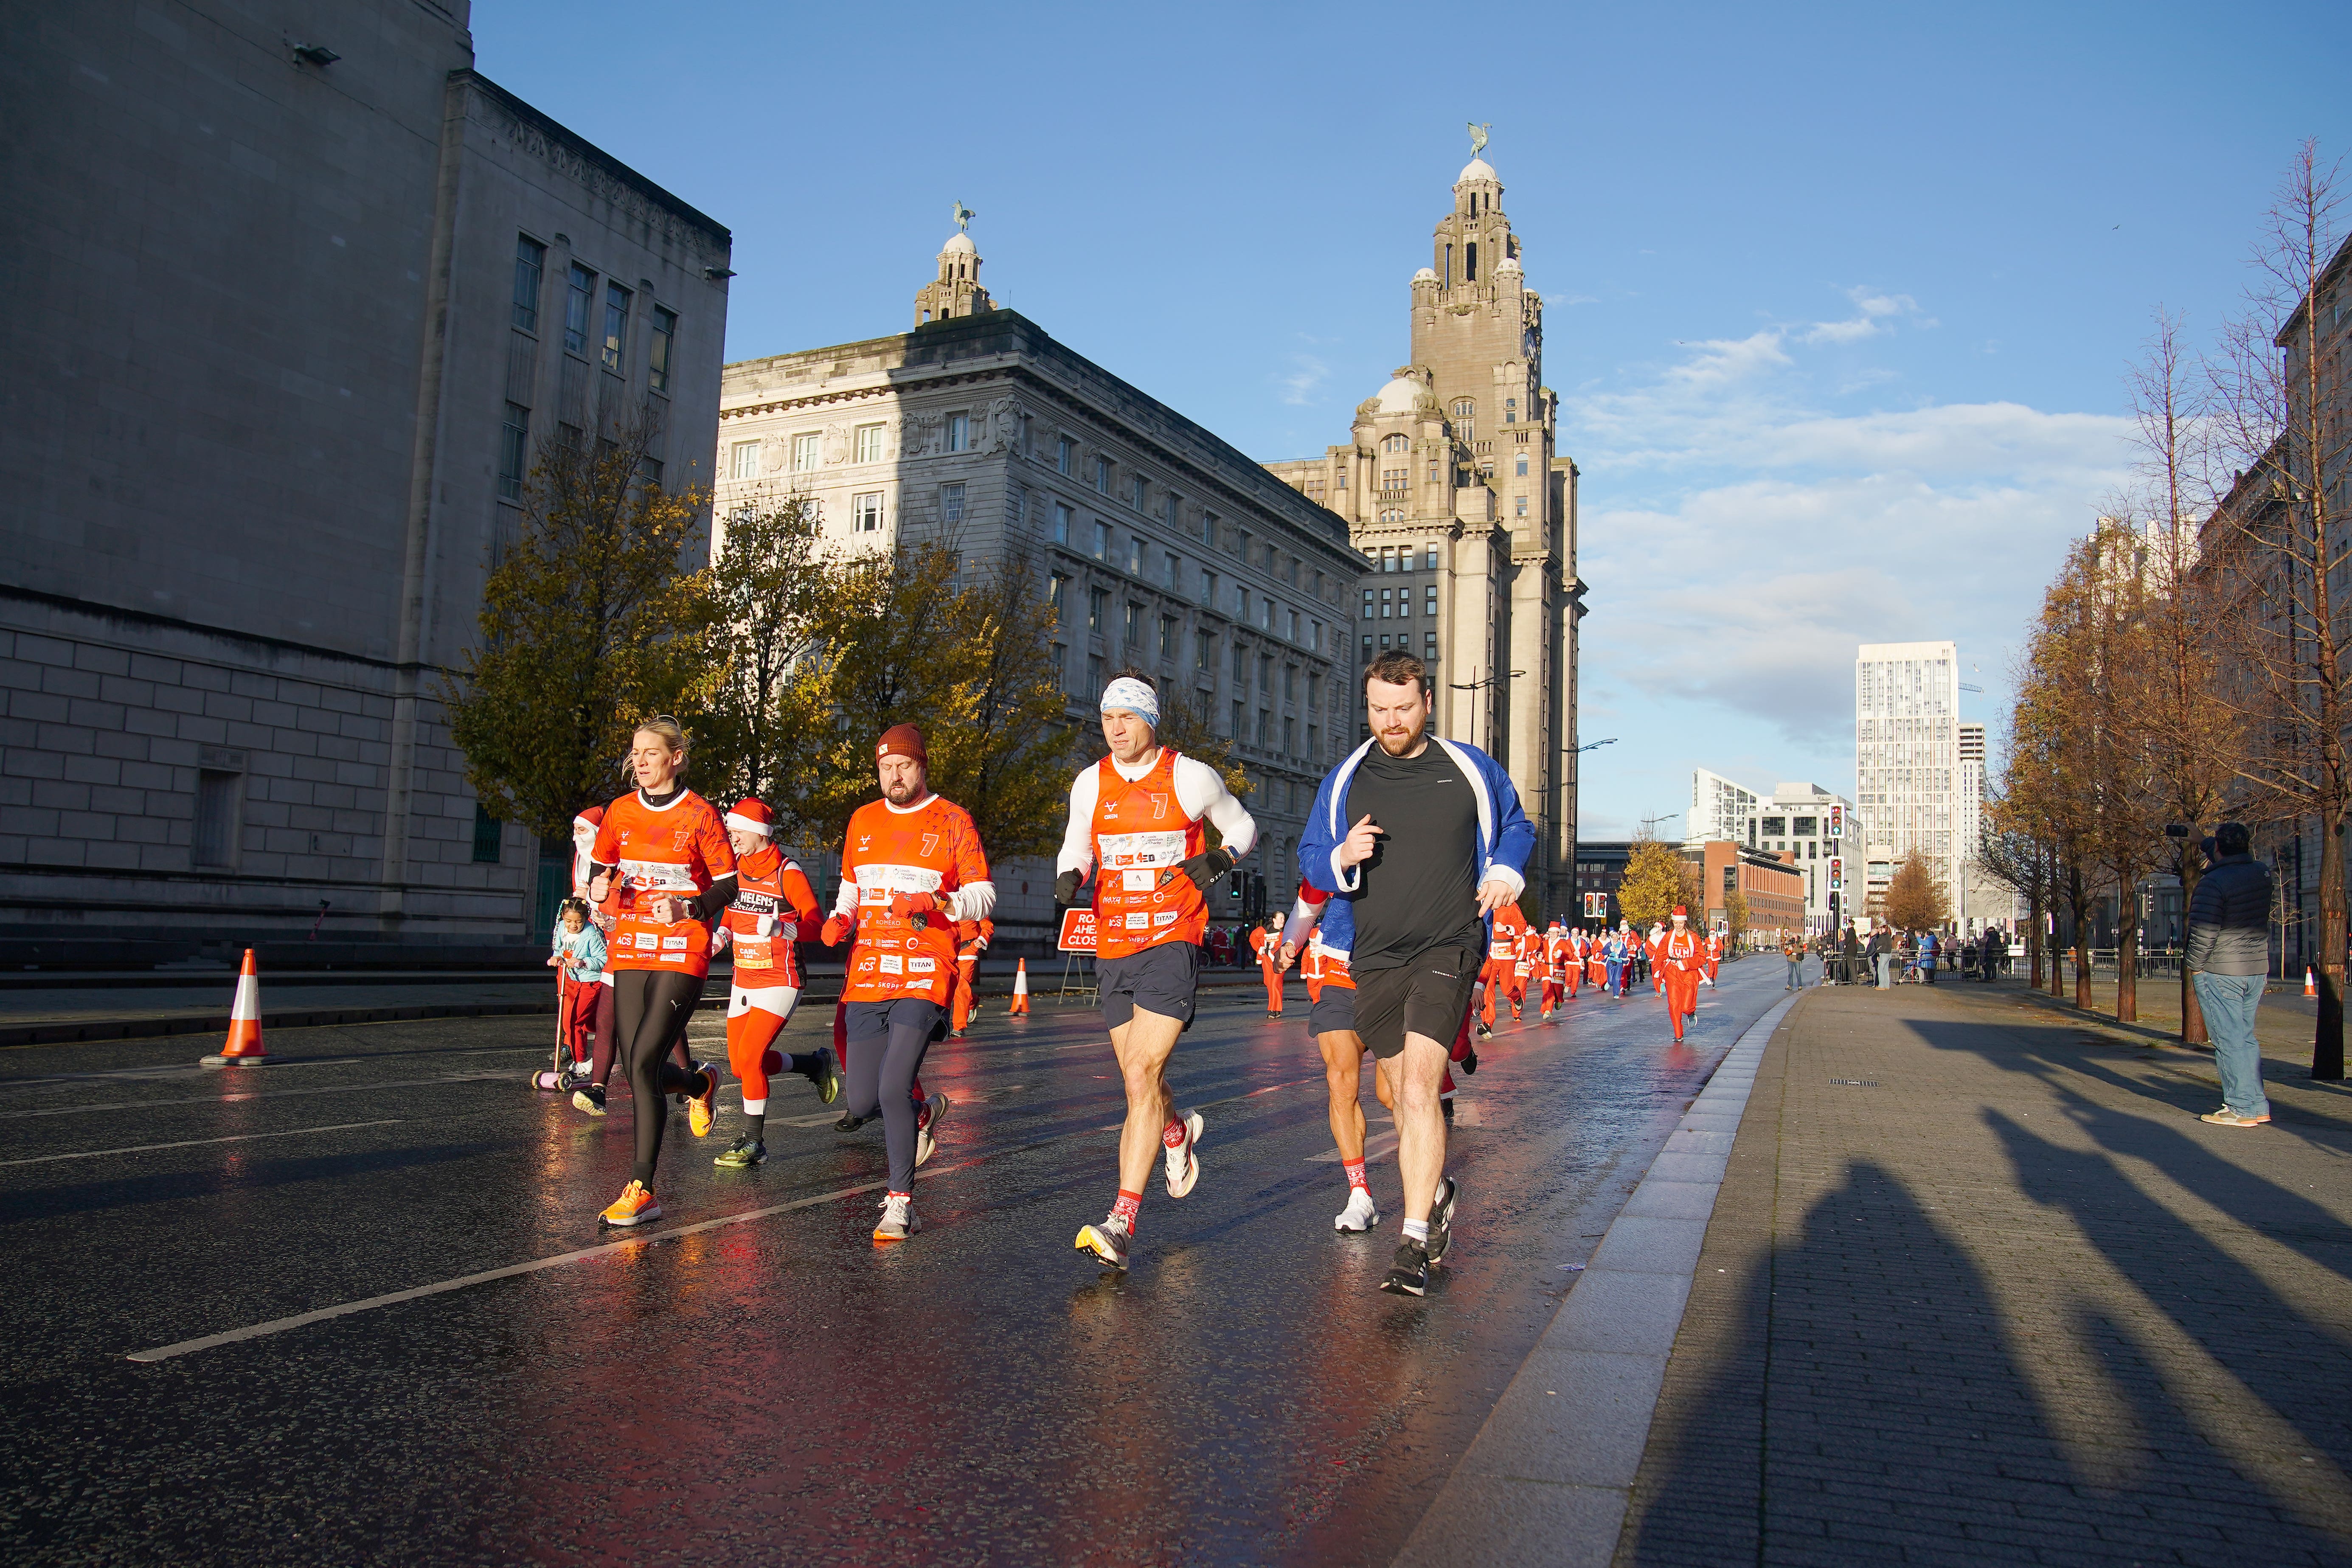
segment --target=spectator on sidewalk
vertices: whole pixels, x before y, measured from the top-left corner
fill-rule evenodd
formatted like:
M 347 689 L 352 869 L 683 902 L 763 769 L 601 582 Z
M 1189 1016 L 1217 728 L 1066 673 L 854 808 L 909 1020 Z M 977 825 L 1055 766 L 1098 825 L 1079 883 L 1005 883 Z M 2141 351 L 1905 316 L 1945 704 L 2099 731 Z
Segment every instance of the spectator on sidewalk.
M 1941 953 L 1937 932 L 1931 929 L 1922 932 L 1919 941 L 1919 965 L 1925 983 L 1931 985 L 1937 984 L 1937 969 Z
M 1894 965 L 1896 950 L 1895 932 L 1882 922 L 1874 922 L 1874 926 L 1864 954 L 1874 967 L 1876 986 L 1880 989 L 1892 989 L 1894 984 Z
M 1806 950 L 1802 938 L 1793 931 L 1784 936 L 1781 946 L 1782 954 L 1788 963 L 1785 990 L 1795 991 L 1803 988 L 1803 976 Z
M 2268 929 L 2273 889 L 2268 868 L 2250 857 L 2250 832 L 2242 823 L 2222 823 L 2210 842 L 2211 861 L 2189 904 L 2186 959 L 2212 1042 L 2224 1104 L 2200 1120 L 2216 1125 L 2247 1127 L 2269 1121 L 2270 1114 L 2261 1079 L 2261 1054 L 2254 1024 L 2269 963 Z

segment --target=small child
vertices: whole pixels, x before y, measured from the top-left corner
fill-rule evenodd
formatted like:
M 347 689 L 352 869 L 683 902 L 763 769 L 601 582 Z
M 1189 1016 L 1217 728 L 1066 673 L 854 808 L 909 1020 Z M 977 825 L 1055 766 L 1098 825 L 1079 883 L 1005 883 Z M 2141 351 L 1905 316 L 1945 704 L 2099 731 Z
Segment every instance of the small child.
M 559 907 L 559 920 L 548 964 L 564 972 L 562 1034 L 569 1058 L 575 1066 L 590 1061 L 589 1039 L 605 987 L 601 983 L 608 952 L 604 933 L 591 921 L 588 905 L 577 897 L 565 899 Z

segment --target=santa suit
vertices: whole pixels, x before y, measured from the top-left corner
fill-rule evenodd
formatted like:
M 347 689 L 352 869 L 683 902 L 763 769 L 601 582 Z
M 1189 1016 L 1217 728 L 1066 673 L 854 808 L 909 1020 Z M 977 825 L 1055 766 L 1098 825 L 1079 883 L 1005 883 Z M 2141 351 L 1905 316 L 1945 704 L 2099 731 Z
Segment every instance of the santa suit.
M 1702 973 L 1708 983 L 1714 985 L 1719 973 L 1720 963 L 1725 949 L 1725 939 L 1721 932 L 1710 934 L 1706 945 L 1706 952 Z
M 975 1008 L 976 965 L 981 954 L 985 952 L 993 933 L 993 920 L 984 920 L 975 922 L 961 922 L 958 927 L 957 976 L 951 1001 L 951 1029 L 959 1035 L 963 1031 Z
M 1485 1026 L 1491 1030 L 1496 1017 L 1496 1000 L 1498 991 L 1507 993 L 1515 982 L 1519 951 L 1519 933 L 1525 930 L 1525 918 L 1515 903 L 1504 903 L 1494 911 L 1487 957 L 1480 973 L 1486 991 L 1480 1013 Z M 1517 1010 L 1514 997 L 1514 1017 Z
M 1605 988 L 1607 980 L 1603 942 L 1599 938 L 1587 935 L 1581 937 L 1585 968 L 1585 978 L 1593 986 Z
M 1531 986 L 1535 991 L 1536 998 L 1540 1005 L 1542 994 L 1539 977 L 1543 963 L 1543 935 L 1529 925 L 1520 932 L 1517 955 L 1514 964 L 1512 1001 L 1515 1019 L 1518 1016 L 1521 1005 L 1527 1000 Z
M 1675 1040 L 1683 1040 L 1685 1018 L 1696 1015 L 1697 982 L 1705 961 L 1705 945 L 1685 927 L 1670 929 L 1652 948 L 1653 960 L 1657 969 L 1671 1017 Z
M 1280 1016 L 1283 1010 L 1283 973 L 1280 964 L 1281 936 L 1278 931 L 1261 927 L 1252 929 L 1249 941 L 1257 957 L 1265 988 L 1267 1011 L 1270 1016 Z
M 1544 966 L 1542 1000 L 1543 1011 L 1548 1014 L 1559 1005 L 1566 989 L 1566 971 L 1572 959 L 1572 938 L 1556 920 L 1543 938 Z
M 771 844 L 738 859 L 736 894 L 719 921 L 717 945 L 733 950 L 732 984 L 727 1019 L 728 1055 L 731 1070 L 742 1084 L 745 1101 L 757 1105 L 768 1099 L 768 1075 L 783 1070 L 781 1054 L 771 1047 L 793 1014 L 803 983 L 794 944 L 803 934 L 814 935 L 818 922 L 817 899 L 801 867 Z

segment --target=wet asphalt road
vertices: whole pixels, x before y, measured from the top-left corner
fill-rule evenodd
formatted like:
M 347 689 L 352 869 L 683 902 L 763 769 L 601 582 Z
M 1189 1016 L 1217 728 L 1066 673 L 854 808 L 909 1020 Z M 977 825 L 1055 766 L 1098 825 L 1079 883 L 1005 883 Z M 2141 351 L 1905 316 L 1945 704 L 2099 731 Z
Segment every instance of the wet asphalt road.
M 925 1234 L 894 1249 L 868 1240 L 884 1166 L 878 1123 L 844 1136 L 802 1079 L 778 1079 L 763 1169 L 714 1170 L 737 1121 L 731 1084 L 707 1141 L 672 1121 L 653 1232 L 608 1247 L 593 1219 L 628 1175 L 629 1102 L 596 1121 L 526 1086 L 551 1026 L 546 1019 L 450 1020 L 279 1032 L 268 1043 L 287 1064 L 236 1075 L 197 1072 L 188 1040 L 28 1048 L 0 1055 L 0 1243 L 7 1261 L 0 1444 L 0 1555 L 13 1562 L 1383 1562 L 1405 1539 L 1687 1101 L 1738 1033 L 1781 995 L 1782 965 L 1760 958 L 1728 966 L 1680 1052 L 1655 1000 L 1583 997 L 1553 1026 L 1504 1025 L 1463 1087 L 1449 1165 L 1465 1187 L 1450 1264 L 1424 1301 L 1379 1292 L 1399 1221 L 1393 1139 L 1365 1080 L 1381 1234 L 1339 1237 L 1330 1222 L 1345 1194 L 1300 993 L 1278 1024 L 1242 994 L 1208 1002 L 1172 1064 L 1181 1103 L 1205 1111 L 1200 1186 L 1180 1204 L 1152 1181 L 1132 1271 L 1108 1277 L 1070 1246 L 1113 1196 L 1118 1085 L 1096 1013 L 1046 1003 L 1025 1022 L 992 1012 L 930 1054 L 924 1079 L 956 1105 L 917 1193 Z M 586 1249 L 569 1261 L 143 1363 L 131 1353 Z M 824 1039 L 831 1007 L 804 1011 L 788 1044 Z M 723 1058 L 722 1021 L 702 1016 L 697 1054 Z

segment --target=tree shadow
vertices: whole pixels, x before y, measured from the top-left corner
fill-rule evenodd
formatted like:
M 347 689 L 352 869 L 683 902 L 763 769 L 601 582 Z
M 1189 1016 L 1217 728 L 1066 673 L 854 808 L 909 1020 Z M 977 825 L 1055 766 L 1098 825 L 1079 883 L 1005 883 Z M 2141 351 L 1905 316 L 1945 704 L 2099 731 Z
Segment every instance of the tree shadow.
M 1882 1563 L 1916 1559 L 1971 1563 L 2146 1560 L 2181 1546 L 2221 1549 L 2238 1563 L 2341 1562 L 2345 1542 L 2302 1524 L 2210 1445 L 2154 1376 L 2135 1376 L 2126 1397 L 2141 1416 L 2119 1475 L 2114 1450 L 2078 1451 L 2059 1430 L 2024 1365 L 2026 1348 L 1969 1255 L 1884 1166 L 1863 1160 L 1761 1258 L 1717 1312 L 1685 1321 L 1615 1561 L 1631 1568 L 1717 1568 L 1730 1563 Z M 2205 1515 L 2198 1527 L 2156 1525 L 2151 1499 Z

